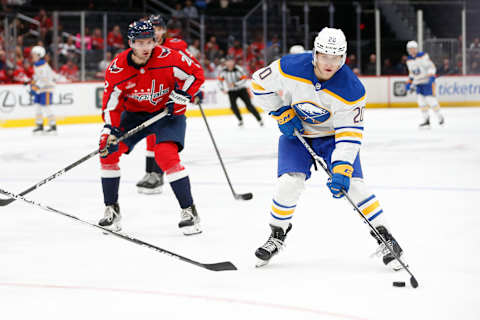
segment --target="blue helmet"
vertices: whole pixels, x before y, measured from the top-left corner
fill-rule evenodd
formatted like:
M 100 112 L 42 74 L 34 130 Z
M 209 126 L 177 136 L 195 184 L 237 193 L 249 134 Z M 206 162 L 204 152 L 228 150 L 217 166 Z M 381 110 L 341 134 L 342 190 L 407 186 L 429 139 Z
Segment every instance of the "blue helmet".
M 164 20 L 161 15 L 151 15 L 149 18 L 149 20 L 153 26 L 159 26 L 166 29 L 166 24 Z
M 137 39 L 143 39 L 154 38 L 154 31 L 152 23 L 149 21 L 136 21 L 132 23 L 131 23 L 128 28 L 128 39 L 133 42 Z

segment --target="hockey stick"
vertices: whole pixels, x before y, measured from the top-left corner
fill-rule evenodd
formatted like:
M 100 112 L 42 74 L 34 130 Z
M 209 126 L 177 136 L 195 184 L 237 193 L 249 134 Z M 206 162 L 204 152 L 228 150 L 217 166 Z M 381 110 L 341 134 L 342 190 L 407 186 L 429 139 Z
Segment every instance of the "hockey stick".
M 36 184 L 25 190 L 18 194 L 21 196 L 25 195 L 38 188 L 50 181 L 62 175 L 71 169 L 77 166 L 98 154 L 101 150 L 98 149 L 85 156 L 64 168 L 56 172 L 50 176 L 42 180 Z M 158 114 L 134 128 L 129 131 L 123 135 L 118 139 L 118 143 L 130 137 L 159 120 L 167 115 L 168 111 L 169 110 L 165 109 L 166 110 Z M 11 198 L 9 199 L 0 199 L 0 206 L 5 206 L 11 203 L 17 199 Z
M 22 196 L 0 189 L 0 193 L 4 194 L 17 200 L 22 200 L 30 205 L 39 207 L 43 210 L 59 214 L 103 231 L 128 241 L 154 250 L 180 260 L 212 271 L 238 270 L 230 261 L 209 264 L 201 263 L 164 249 L 130 236 L 110 230 L 101 226 L 88 222 L 77 217 L 32 200 L 27 199 Z
M 388 249 L 393 256 L 410 275 L 410 282 L 413 288 L 418 288 L 418 283 L 416 279 L 412 273 L 406 265 L 394 251 L 393 249 L 385 240 L 373 226 L 367 218 L 363 215 L 361 211 L 346 192 L 342 188 L 341 192 L 350 203 L 353 207 L 356 212 L 361 216 L 365 223 L 367 223 L 370 228 L 375 235 Z M 295 135 L 301 142 L 311 155 L 320 165 L 330 178 L 333 177 L 331 173 L 328 169 L 322 158 L 316 154 L 316 153 L 299 133 L 295 128 Z
M 197 104 L 199 108 L 211 139 L 212 143 L 214 147 L 218 158 L 220 162 L 221 166 L 223 170 L 229 186 L 233 195 L 236 200 L 248 200 L 252 199 L 253 195 L 252 193 L 237 194 L 234 190 L 231 182 L 227 172 L 221 156 L 218 149 L 212 133 L 207 120 L 206 116 L 200 103 Z

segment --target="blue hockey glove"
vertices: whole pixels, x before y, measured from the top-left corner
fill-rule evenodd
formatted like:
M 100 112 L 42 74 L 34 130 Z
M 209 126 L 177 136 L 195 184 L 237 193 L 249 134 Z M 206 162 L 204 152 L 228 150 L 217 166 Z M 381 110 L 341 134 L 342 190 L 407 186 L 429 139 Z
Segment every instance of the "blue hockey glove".
M 169 100 L 166 104 L 166 106 L 168 109 L 168 116 L 172 117 L 179 116 L 185 114 L 187 106 L 191 99 L 191 96 L 186 92 L 179 89 L 175 89 L 170 93 Z
M 353 168 L 351 164 L 347 162 L 341 161 L 337 161 L 333 163 L 332 173 L 332 177 L 328 180 L 327 185 L 331 192 L 334 198 L 340 198 L 344 196 L 341 190 L 348 192 L 350 185 L 350 181 L 353 172 Z
M 204 96 L 203 91 L 199 90 L 201 91 L 199 91 L 194 95 L 193 99 L 193 103 L 196 104 L 202 103 L 203 101 Z
M 411 88 L 412 83 L 411 82 L 407 82 L 405 88 L 406 91 L 409 92 Z
M 110 125 L 104 125 L 104 128 L 102 129 L 99 144 L 100 156 L 103 158 L 107 157 L 110 154 L 118 151 L 118 139 L 123 133 L 117 128 Z
M 294 110 L 289 106 L 285 106 L 277 110 L 269 113 L 276 120 L 277 120 L 280 131 L 288 138 L 295 139 L 294 130 L 295 128 L 301 135 L 304 131 L 304 129 L 301 120 L 297 116 Z
M 433 84 L 435 80 L 435 76 L 431 76 L 429 79 L 429 80 L 428 84 L 431 85 Z

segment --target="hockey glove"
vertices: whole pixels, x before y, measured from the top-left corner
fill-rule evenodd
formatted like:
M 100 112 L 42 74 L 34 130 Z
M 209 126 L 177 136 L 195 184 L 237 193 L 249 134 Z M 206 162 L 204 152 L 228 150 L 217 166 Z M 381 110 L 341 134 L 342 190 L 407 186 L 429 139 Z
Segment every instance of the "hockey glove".
M 435 76 L 430 76 L 432 77 L 429 77 L 428 85 L 432 85 L 433 84 L 435 80 Z
M 172 90 L 169 96 L 169 101 L 165 104 L 168 109 L 168 116 L 172 117 L 179 116 L 185 114 L 187 106 L 191 99 L 191 96 L 186 92 L 179 89 Z
M 107 157 L 111 153 L 118 151 L 118 138 L 123 134 L 119 129 L 110 125 L 105 125 L 101 133 L 99 144 L 100 156 L 103 158 Z
M 280 131 L 289 139 L 295 139 L 294 130 L 296 129 L 301 135 L 304 131 L 304 129 L 301 120 L 297 116 L 294 110 L 289 106 L 285 106 L 277 110 L 269 113 L 276 120 L 277 120 Z
M 333 163 L 332 173 L 332 177 L 328 180 L 327 185 L 331 192 L 334 198 L 340 198 L 344 196 L 342 190 L 348 192 L 350 185 L 350 180 L 352 176 L 353 170 L 352 165 L 347 162 L 341 161 L 337 161 Z
M 203 102 L 203 98 L 204 96 L 203 91 L 198 91 L 194 96 L 192 100 L 192 101 L 194 104 L 198 104 Z

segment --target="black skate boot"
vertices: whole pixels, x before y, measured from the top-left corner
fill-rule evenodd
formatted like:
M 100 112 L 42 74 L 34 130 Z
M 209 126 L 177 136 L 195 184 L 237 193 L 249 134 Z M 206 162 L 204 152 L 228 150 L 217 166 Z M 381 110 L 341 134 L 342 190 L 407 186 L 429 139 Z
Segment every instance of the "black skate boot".
M 36 124 L 36 126 L 34 130 L 31 132 L 35 135 L 39 134 L 43 134 L 43 124 Z
M 46 134 L 55 135 L 57 134 L 57 128 L 55 124 L 50 126 L 45 131 Z
M 430 128 L 430 122 L 428 117 L 424 122 L 419 125 L 420 130 L 421 129 L 423 128 L 427 129 Z
M 154 172 L 150 172 L 152 173 L 146 173 L 144 177 L 136 184 L 138 193 L 149 194 L 158 194 L 162 193 L 163 185 L 164 183 L 163 178 L 163 174 L 161 174 Z
M 439 119 L 439 124 L 440 126 L 444 126 L 445 122 L 445 120 L 443 116 L 442 116 L 440 120 Z
M 274 225 L 270 225 L 272 231 L 270 236 L 265 244 L 256 250 L 255 255 L 259 259 L 255 267 L 261 267 L 267 264 L 273 256 L 277 254 L 284 246 L 284 242 L 288 233 L 292 228 L 292 224 L 290 223 L 285 233 L 282 228 Z
M 193 204 L 189 207 L 181 210 L 181 220 L 178 225 L 178 226 L 182 231 L 185 235 L 192 235 L 197 234 L 202 232 L 201 228 L 200 227 L 200 219 L 196 210 L 195 204 L 194 206 Z
M 380 246 L 374 254 L 375 255 L 382 257 L 383 262 L 386 266 L 391 267 L 394 271 L 398 271 L 402 269 L 402 266 L 386 246 L 380 241 L 376 237 L 372 230 L 370 233 L 377 241 Z M 384 226 L 379 226 L 375 228 L 378 232 L 384 239 L 387 243 L 393 250 L 398 257 L 402 257 L 403 253 L 403 250 L 395 239 L 388 231 Z M 403 259 L 401 260 L 407 265 Z
M 116 203 L 116 204 L 108 206 L 106 206 L 104 214 L 104 217 L 98 222 L 99 226 L 101 226 L 111 230 L 117 232 L 121 230 L 120 219 L 121 221 L 120 209 L 118 203 Z

